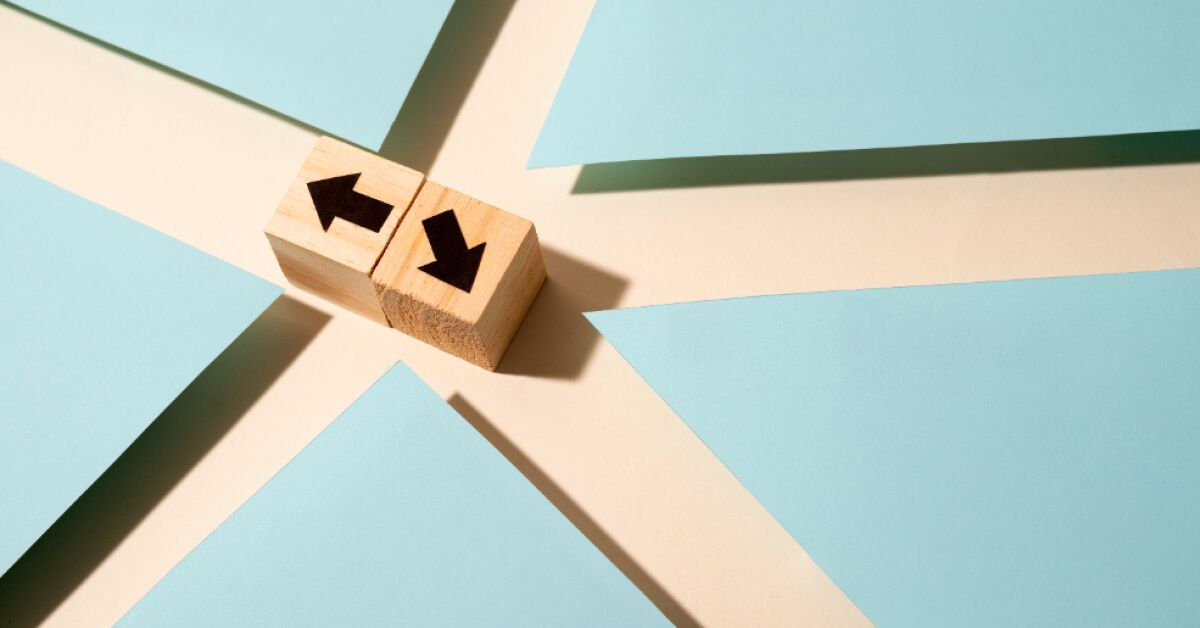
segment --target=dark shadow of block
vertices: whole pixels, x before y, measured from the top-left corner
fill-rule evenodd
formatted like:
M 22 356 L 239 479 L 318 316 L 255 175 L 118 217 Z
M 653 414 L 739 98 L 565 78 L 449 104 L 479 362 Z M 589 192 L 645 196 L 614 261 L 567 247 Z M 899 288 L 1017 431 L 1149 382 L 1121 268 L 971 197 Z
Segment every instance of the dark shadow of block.
M 600 340 L 600 334 L 581 313 L 588 311 L 609 309 L 615 306 L 628 286 L 627 280 L 548 247 L 542 247 L 548 277 L 497 369 L 499 373 L 563 379 L 577 379 Z

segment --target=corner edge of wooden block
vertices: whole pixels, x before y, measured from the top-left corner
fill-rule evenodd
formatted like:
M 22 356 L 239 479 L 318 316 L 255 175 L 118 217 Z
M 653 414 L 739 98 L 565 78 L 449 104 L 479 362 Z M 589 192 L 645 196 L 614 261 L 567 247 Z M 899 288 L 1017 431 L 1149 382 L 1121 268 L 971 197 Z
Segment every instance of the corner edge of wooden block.
M 285 238 L 268 233 L 266 235 L 281 271 L 289 283 L 295 287 L 315 295 L 385 326 L 391 326 L 384 312 L 369 275 L 363 274 L 342 263 L 315 253 Z
M 489 304 L 480 318 L 480 324 L 486 319 L 490 328 L 486 331 L 491 337 L 491 342 L 484 342 L 489 361 L 494 365 L 491 370 L 496 370 L 532 308 L 548 277 L 540 244 L 533 223 L 529 222 L 530 227 L 520 245 L 516 259 L 525 262 L 512 265 L 501 281 L 501 286 L 509 285 L 513 288 L 509 292 L 517 298 L 504 303 L 495 301 Z M 503 313 L 520 309 L 520 315 L 511 318 L 507 324 Z

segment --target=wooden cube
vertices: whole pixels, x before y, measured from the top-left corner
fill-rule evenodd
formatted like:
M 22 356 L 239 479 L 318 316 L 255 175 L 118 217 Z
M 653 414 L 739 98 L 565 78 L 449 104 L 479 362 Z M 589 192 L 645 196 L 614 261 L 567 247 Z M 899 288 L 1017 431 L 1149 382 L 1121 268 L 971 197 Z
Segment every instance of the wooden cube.
M 265 228 L 266 235 L 284 273 L 291 283 L 382 323 L 388 324 L 370 276 L 407 210 L 425 181 L 423 174 L 337 140 L 321 137 Z
M 533 223 L 435 182 L 425 182 L 372 275 L 386 317 L 393 327 L 486 369 L 496 370 L 501 358 L 546 277 L 541 251 Z

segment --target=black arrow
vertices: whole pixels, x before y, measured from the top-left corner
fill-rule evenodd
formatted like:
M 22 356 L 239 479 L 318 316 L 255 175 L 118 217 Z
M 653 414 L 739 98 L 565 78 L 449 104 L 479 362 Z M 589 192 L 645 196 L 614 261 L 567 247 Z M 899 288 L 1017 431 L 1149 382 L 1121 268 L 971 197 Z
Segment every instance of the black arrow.
M 378 233 L 392 210 L 392 205 L 357 192 L 353 189 L 362 173 L 355 173 L 309 182 L 307 185 L 323 230 L 328 231 L 335 218 L 341 218 L 362 227 Z
M 481 243 L 468 249 L 461 228 L 452 209 L 422 220 L 422 223 L 435 258 L 433 262 L 420 266 L 419 269 L 442 281 L 469 293 L 471 290 L 479 268 L 486 243 Z

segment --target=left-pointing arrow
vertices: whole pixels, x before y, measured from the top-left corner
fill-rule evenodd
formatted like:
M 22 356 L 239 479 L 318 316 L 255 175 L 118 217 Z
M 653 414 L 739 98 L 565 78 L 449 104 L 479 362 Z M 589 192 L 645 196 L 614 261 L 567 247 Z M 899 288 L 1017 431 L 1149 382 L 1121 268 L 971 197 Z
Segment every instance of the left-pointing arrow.
M 355 173 L 309 182 L 307 185 L 323 230 L 328 231 L 335 218 L 339 218 L 378 233 L 392 210 L 392 205 L 355 191 L 354 188 L 362 173 Z

